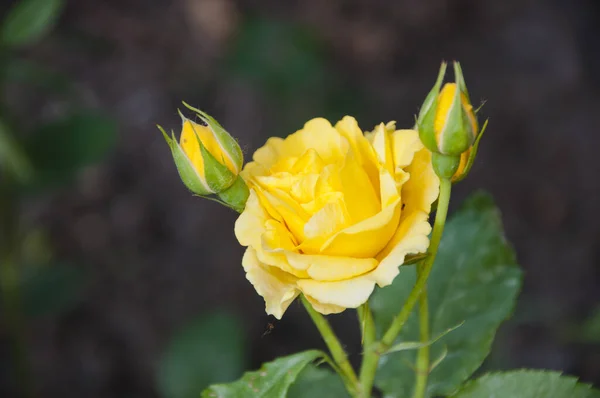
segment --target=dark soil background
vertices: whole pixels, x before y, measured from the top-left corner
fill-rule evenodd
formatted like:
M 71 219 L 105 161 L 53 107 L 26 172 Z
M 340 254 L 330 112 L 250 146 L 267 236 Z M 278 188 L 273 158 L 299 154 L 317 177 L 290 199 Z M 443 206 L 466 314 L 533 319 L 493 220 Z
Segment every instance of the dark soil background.
M 433 83 L 441 60 L 460 60 L 472 98 L 487 101 L 480 114 L 491 119 L 472 175 L 456 187 L 452 208 L 475 189 L 490 190 L 502 210 L 508 239 L 513 243 L 525 272 L 524 286 L 514 318 L 502 327 L 487 368 L 535 367 L 561 370 L 600 385 L 600 345 L 581 343 L 573 332 L 600 303 L 600 223 L 596 211 L 600 198 L 598 117 L 600 113 L 600 3 L 596 0 L 551 1 L 521 0 L 236 1 L 232 0 L 71 0 L 53 32 L 26 54 L 74 80 L 86 106 L 103 110 L 119 123 L 118 145 L 102 163 L 82 171 L 76 181 L 27 205 L 28 216 L 47 229 L 57 256 L 86 268 L 91 276 L 77 304 L 65 312 L 29 322 L 26 336 L 38 397 L 157 397 L 155 370 L 173 332 L 202 312 L 228 310 L 242 320 L 251 368 L 280 355 L 323 345 L 299 304 L 294 304 L 280 323 L 265 315 L 262 300 L 248 283 L 240 264 L 243 251 L 232 234 L 236 213 L 209 201 L 192 197 L 181 184 L 168 149 L 155 124 L 178 130 L 180 123 L 176 110 L 184 100 L 212 114 L 240 141 L 247 158 L 272 135 L 286 136 L 317 115 L 334 121 L 346 114 L 354 114 L 365 131 L 381 121 L 396 120 L 400 126 L 410 126 L 420 103 Z M 353 311 L 332 318 L 355 360 L 358 356 L 358 330 Z M 17 95 L 9 100 L 33 121 L 54 105 L 51 95 L 24 100 Z M 276 327 L 262 336 L 270 321 Z

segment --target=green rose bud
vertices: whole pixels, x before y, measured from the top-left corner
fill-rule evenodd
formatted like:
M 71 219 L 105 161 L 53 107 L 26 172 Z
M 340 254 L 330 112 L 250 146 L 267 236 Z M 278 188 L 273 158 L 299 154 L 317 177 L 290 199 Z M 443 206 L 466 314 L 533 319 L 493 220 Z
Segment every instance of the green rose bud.
M 248 188 L 242 178 L 238 177 L 243 165 L 243 154 L 236 140 L 211 116 L 184 103 L 185 106 L 194 111 L 197 115 L 206 125 L 199 124 L 189 119 L 180 113 L 182 120 L 182 128 L 179 142 L 175 137 L 174 133 L 169 137 L 162 127 L 158 126 L 171 149 L 172 155 L 181 178 L 188 189 L 197 195 L 206 197 L 214 194 L 218 196 L 220 202 L 240 212 L 242 211 L 249 194 Z
M 454 62 L 455 83 L 447 83 L 442 86 L 443 81 L 446 70 L 446 64 L 442 63 L 436 82 L 433 88 L 428 94 L 421 108 L 417 121 L 417 127 L 421 141 L 433 154 L 434 168 L 440 177 L 456 180 L 463 179 L 471 165 L 476 151 L 471 151 L 478 137 L 478 124 L 459 63 Z

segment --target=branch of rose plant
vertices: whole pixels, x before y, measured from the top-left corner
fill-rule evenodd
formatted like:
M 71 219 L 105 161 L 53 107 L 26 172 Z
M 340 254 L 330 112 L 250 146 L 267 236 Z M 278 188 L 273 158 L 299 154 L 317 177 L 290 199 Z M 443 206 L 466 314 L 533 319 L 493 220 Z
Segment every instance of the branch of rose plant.
M 360 397 L 360 385 L 357 377 L 340 342 L 325 317 L 316 311 L 304 296 L 305 295 L 301 295 L 301 300 L 313 322 L 319 331 L 330 352 L 333 359 L 337 367 L 336 371 L 339 373 L 349 393 L 354 397 Z
M 369 346 L 374 342 L 376 337 L 373 316 L 370 310 L 368 302 L 365 302 L 364 304 L 357 308 L 357 312 L 361 329 L 361 333 L 362 339 L 361 344 L 364 346 Z
M 372 312 L 370 310 L 368 303 L 368 301 L 357 309 L 362 333 L 363 358 L 359 374 L 359 378 L 361 386 L 361 390 L 369 396 L 372 384 L 371 375 L 369 374 L 373 361 L 377 364 L 378 358 L 374 349 L 373 349 L 376 338 L 376 334 Z M 368 385 L 368 391 L 365 392 L 365 385 Z
M 425 290 L 427 280 L 432 269 L 444 228 L 446 220 L 451 191 L 451 180 L 440 178 L 440 192 L 435 220 L 429 248 L 429 255 L 424 259 L 416 282 L 412 290 L 399 313 L 393 320 L 380 342 L 376 342 L 370 347 L 366 347 L 363 363 L 361 367 L 361 386 L 362 398 L 369 398 L 370 396 L 380 356 L 384 354 L 392 345 L 408 319 L 415 305 Z
M 426 343 L 430 340 L 430 332 L 428 303 L 426 286 L 419 299 L 419 318 L 420 340 L 423 345 L 419 348 L 416 361 L 415 382 L 415 387 L 413 395 L 414 398 L 420 398 L 424 397 L 429 373 L 430 345 Z M 419 272 L 422 272 L 422 266 L 419 266 Z

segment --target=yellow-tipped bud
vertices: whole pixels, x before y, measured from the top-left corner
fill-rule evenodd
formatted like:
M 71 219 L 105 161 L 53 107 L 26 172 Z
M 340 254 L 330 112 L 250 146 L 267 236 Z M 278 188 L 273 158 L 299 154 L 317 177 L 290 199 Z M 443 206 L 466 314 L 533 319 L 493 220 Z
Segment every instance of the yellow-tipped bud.
M 471 103 L 459 62 L 454 62 L 455 83 L 447 83 L 442 86 L 443 81 L 446 70 L 446 64 L 442 63 L 435 85 L 426 98 L 421 108 L 417 121 L 417 126 L 421 140 L 426 147 L 434 154 L 433 159 L 435 170 L 441 178 L 463 179 L 470 166 L 476 152 L 471 150 L 478 137 L 478 123 Z M 435 163 L 439 163 L 436 167 Z
M 462 180 L 468 175 L 473 164 L 477 154 L 480 141 L 486 129 L 489 120 L 486 120 L 483 125 L 477 137 L 473 146 L 460 155 L 460 162 L 457 170 L 454 174 L 451 179 L 453 183 L 458 182 Z
M 201 196 L 218 195 L 223 203 L 241 212 L 249 195 L 248 189 L 242 178 L 237 176 L 243 167 L 243 154 L 236 140 L 211 116 L 184 103 L 185 106 L 194 111 L 197 115 L 206 125 L 199 124 L 187 118 L 180 112 L 182 120 L 182 126 L 179 143 L 172 132 L 170 138 L 163 129 L 159 127 L 171 149 L 174 160 L 181 178 L 188 189 L 197 195 Z

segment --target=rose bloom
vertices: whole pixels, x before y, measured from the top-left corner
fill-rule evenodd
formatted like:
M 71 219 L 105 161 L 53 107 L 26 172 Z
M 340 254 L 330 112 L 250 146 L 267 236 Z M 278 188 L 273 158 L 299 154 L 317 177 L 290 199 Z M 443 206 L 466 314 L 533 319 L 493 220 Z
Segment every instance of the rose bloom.
M 346 116 L 333 127 L 326 119 L 318 118 L 307 122 L 302 129 L 284 139 L 271 137 L 264 146 L 256 151 L 251 162 L 246 165 L 241 174 L 251 190 L 245 209 L 236 222 L 235 233 L 240 243 L 247 247 L 242 262 L 247 278 L 265 301 L 267 313 L 279 319 L 294 299 L 302 292 L 317 312 L 324 314 L 338 313 L 347 308 L 355 308 L 366 302 L 377 284 L 382 287 L 392 283 L 407 254 L 424 253 L 428 249 L 431 227 L 428 221 L 430 210 L 439 193 L 439 180 L 431 167 L 431 154 L 422 144 L 415 130 L 395 130 L 395 123 L 381 124 L 371 133 L 363 134 L 354 118 Z

